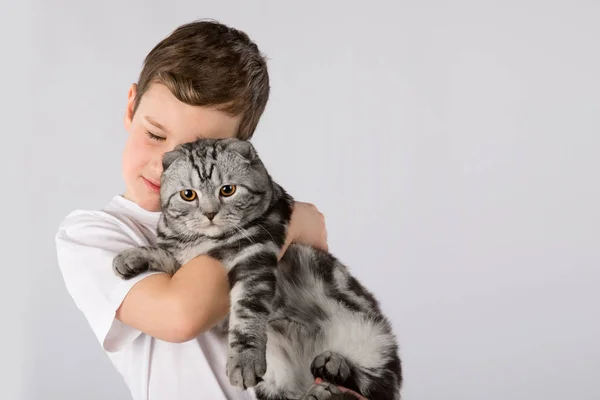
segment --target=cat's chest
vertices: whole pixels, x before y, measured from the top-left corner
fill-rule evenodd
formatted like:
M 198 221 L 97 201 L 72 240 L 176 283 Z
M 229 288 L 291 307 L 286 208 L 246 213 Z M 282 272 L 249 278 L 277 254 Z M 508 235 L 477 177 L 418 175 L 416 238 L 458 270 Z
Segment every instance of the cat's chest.
M 228 272 L 246 253 L 241 245 L 237 247 L 232 247 L 228 245 L 228 241 L 203 240 L 192 243 L 179 243 L 177 247 L 173 252 L 175 257 L 180 265 L 183 265 L 198 256 L 207 254 L 219 260 Z
M 213 241 L 206 240 L 201 242 L 180 244 L 177 249 L 174 253 L 175 257 L 179 263 L 181 265 L 185 264 L 197 256 L 207 254 L 218 247 L 218 244 Z

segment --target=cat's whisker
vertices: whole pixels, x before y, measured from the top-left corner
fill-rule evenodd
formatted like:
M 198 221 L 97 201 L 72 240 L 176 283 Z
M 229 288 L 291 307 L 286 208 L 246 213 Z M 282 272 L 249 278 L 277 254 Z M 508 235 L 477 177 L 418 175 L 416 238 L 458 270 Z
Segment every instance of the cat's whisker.
M 278 243 L 277 242 L 270 232 L 263 226 L 259 224 L 256 224 L 257 226 L 261 228 L 266 232 L 267 232 L 273 241 L 274 243 Z
M 250 237 L 248 233 L 244 228 L 240 227 L 234 226 L 243 237 L 253 244 L 256 244 L 255 240 Z

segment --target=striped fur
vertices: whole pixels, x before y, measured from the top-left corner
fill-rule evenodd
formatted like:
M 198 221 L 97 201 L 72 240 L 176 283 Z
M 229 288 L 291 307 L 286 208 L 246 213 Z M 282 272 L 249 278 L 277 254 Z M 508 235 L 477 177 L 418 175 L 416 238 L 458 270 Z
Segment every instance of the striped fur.
M 283 245 L 294 201 L 270 176 L 250 143 L 234 139 L 218 140 L 204 139 L 184 145 L 165 155 L 161 189 L 162 216 L 159 223 L 157 246 L 129 249 L 119 254 L 113 264 L 115 273 L 126 280 L 148 269 L 173 273 L 182 265 L 198 255 L 207 254 L 221 261 L 227 270 L 231 288 L 231 308 L 229 316 L 221 325 L 228 333 L 229 348 L 227 373 L 232 384 L 241 388 L 254 387 L 259 400 L 319 399 L 347 399 L 331 384 L 339 384 L 354 390 L 373 400 L 399 400 L 402 381 L 401 365 L 396 338 L 375 297 L 350 274 L 347 268 L 331 254 L 308 246 L 292 244 L 278 264 L 277 258 Z M 219 193 L 222 185 L 236 185 L 235 193 L 228 198 Z M 181 193 L 193 189 L 197 195 L 193 200 Z M 321 377 L 326 383 L 314 385 L 314 377 Z

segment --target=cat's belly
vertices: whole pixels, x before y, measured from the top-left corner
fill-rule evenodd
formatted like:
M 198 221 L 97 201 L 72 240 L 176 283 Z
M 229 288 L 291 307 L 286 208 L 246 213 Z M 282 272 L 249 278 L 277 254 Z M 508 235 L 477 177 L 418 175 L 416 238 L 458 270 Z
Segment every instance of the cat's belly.
M 334 313 L 338 312 L 340 305 L 339 301 L 331 296 L 333 280 L 326 281 L 315 266 L 319 262 L 315 257 L 315 253 L 311 248 L 298 246 L 291 246 L 289 252 L 280 263 L 276 272 L 276 284 L 277 290 L 274 302 L 273 319 L 284 317 L 301 325 L 314 334 L 326 319 Z M 332 266 L 330 270 L 331 276 L 336 275 L 337 270 Z
M 344 266 L 335 261 L 323 257 L 309 248 L 294 246 L 289 255 L 282 260 L 277 269 L 277 292 L 267 330 L 267 372 L 260 387 L 277 398 L 283 393 L 288 398 L 297 399 L 302 397 L 314 381 L 310 367 L 315 357 L 328 350 L 341 355 L 355 365 L 363 365 L 374 370 L 380 369 L 386 360 L 383 356 L 382 345 L 393 344 L 393 339 L 389 334 L 389 328 L 383 319 L 377 318 L 377 314 L 371 311 L 368 300 L 349 289 L 350 276 Z
M 370 371 L 382 371 L 389 359 L 386 348 L 393 348 L 394 340 L 385 324 L 364 313 L 356 312 L 336 303 L 336 311 L 318 323 L 289 318 L 284 316 L 286 309 L 282 308 L 280 314 L 269 321 L 267 329 L 267 348 L 266 352 L 267 370 L 260 387 L 265 393 L 277 398 L 283 394 L 287 399 L 300 399 L 312 385 L 314 380 L 311 370 L 311 365 L 315 357 L 327 351 L 339 354 L 352 365 L 359 365 Z M 356 375 L 357 383 L 364 382 Z
M 312 384 L 314 379 L 310 370 L 310 365 L 315 356 L 315 337 L 304 324 L 283 317 L 270 320 L 267 329 L 267 347 L 266 351 L 267 365 L 267 370 L 260 385 L 261 389 L 277 398 L 283 394 L 288 399 L 300 399 Z
M 342 311 L 342 306 L 337 302 L 326 295 L 326 289 L 322 281 L 297 265 L 292 274 L 286 274 L 287 265 L 279 265 L 277 280 L 277 294 L 267 328 L 267 370 L 260 388 L 277 398 L 282 394 L 291 399 L 300 399 L 312 385 L 314 381 L 310 366 L 315 357 L 326 350 L 327 344 L 325 337 L 330 328 L 328 322 L 330 316 Z

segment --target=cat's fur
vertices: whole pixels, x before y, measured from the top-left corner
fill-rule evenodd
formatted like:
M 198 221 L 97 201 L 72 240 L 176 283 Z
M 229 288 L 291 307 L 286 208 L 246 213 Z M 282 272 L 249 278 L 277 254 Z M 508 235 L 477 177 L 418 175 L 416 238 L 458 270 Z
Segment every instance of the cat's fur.
M 279 264 L 277 258 L 283 244 L 293 205 L 293 199 L 273 181 L 250 143 L 234 139 L 216 140 L 205 139 L 180 146 L 163 157 L 164 172 L 161 179 L 161 207 L 163 212 L 159 222 L 157 247 L 132 248 L 124 251 L 115 258 L 113 267 L 116 274 L 126 280 L 146 270 L 164 271 L 172 274 L 182 265 L 198 255 L 207 254 L 220 260 L 227 269 L 231 288 L 231 311 L 228 317 L 228 333 L 229 347 L 227 373 L 232 384 L 241 388 L 254 387 L 258 398 L 267 400 L 308 399 L 316 400 L 354 398 L 340 393 L 333 383 L 353 389 L 371 400 L 399 400 L 402 380 L 401 366 L 396 339 L 375 298 L 351 275 L 346 267 L 330 254 L 305 245 L 291 244 Z M 236 185 L 236 192 L 230 197 L 223 197 L 218 190 L 224 185 Z M 193 189 L 198 196 L 191 201 L 186 201 L 181 191 Z M 326 383 L 314 385 L 314 377 L 321 377 Z

